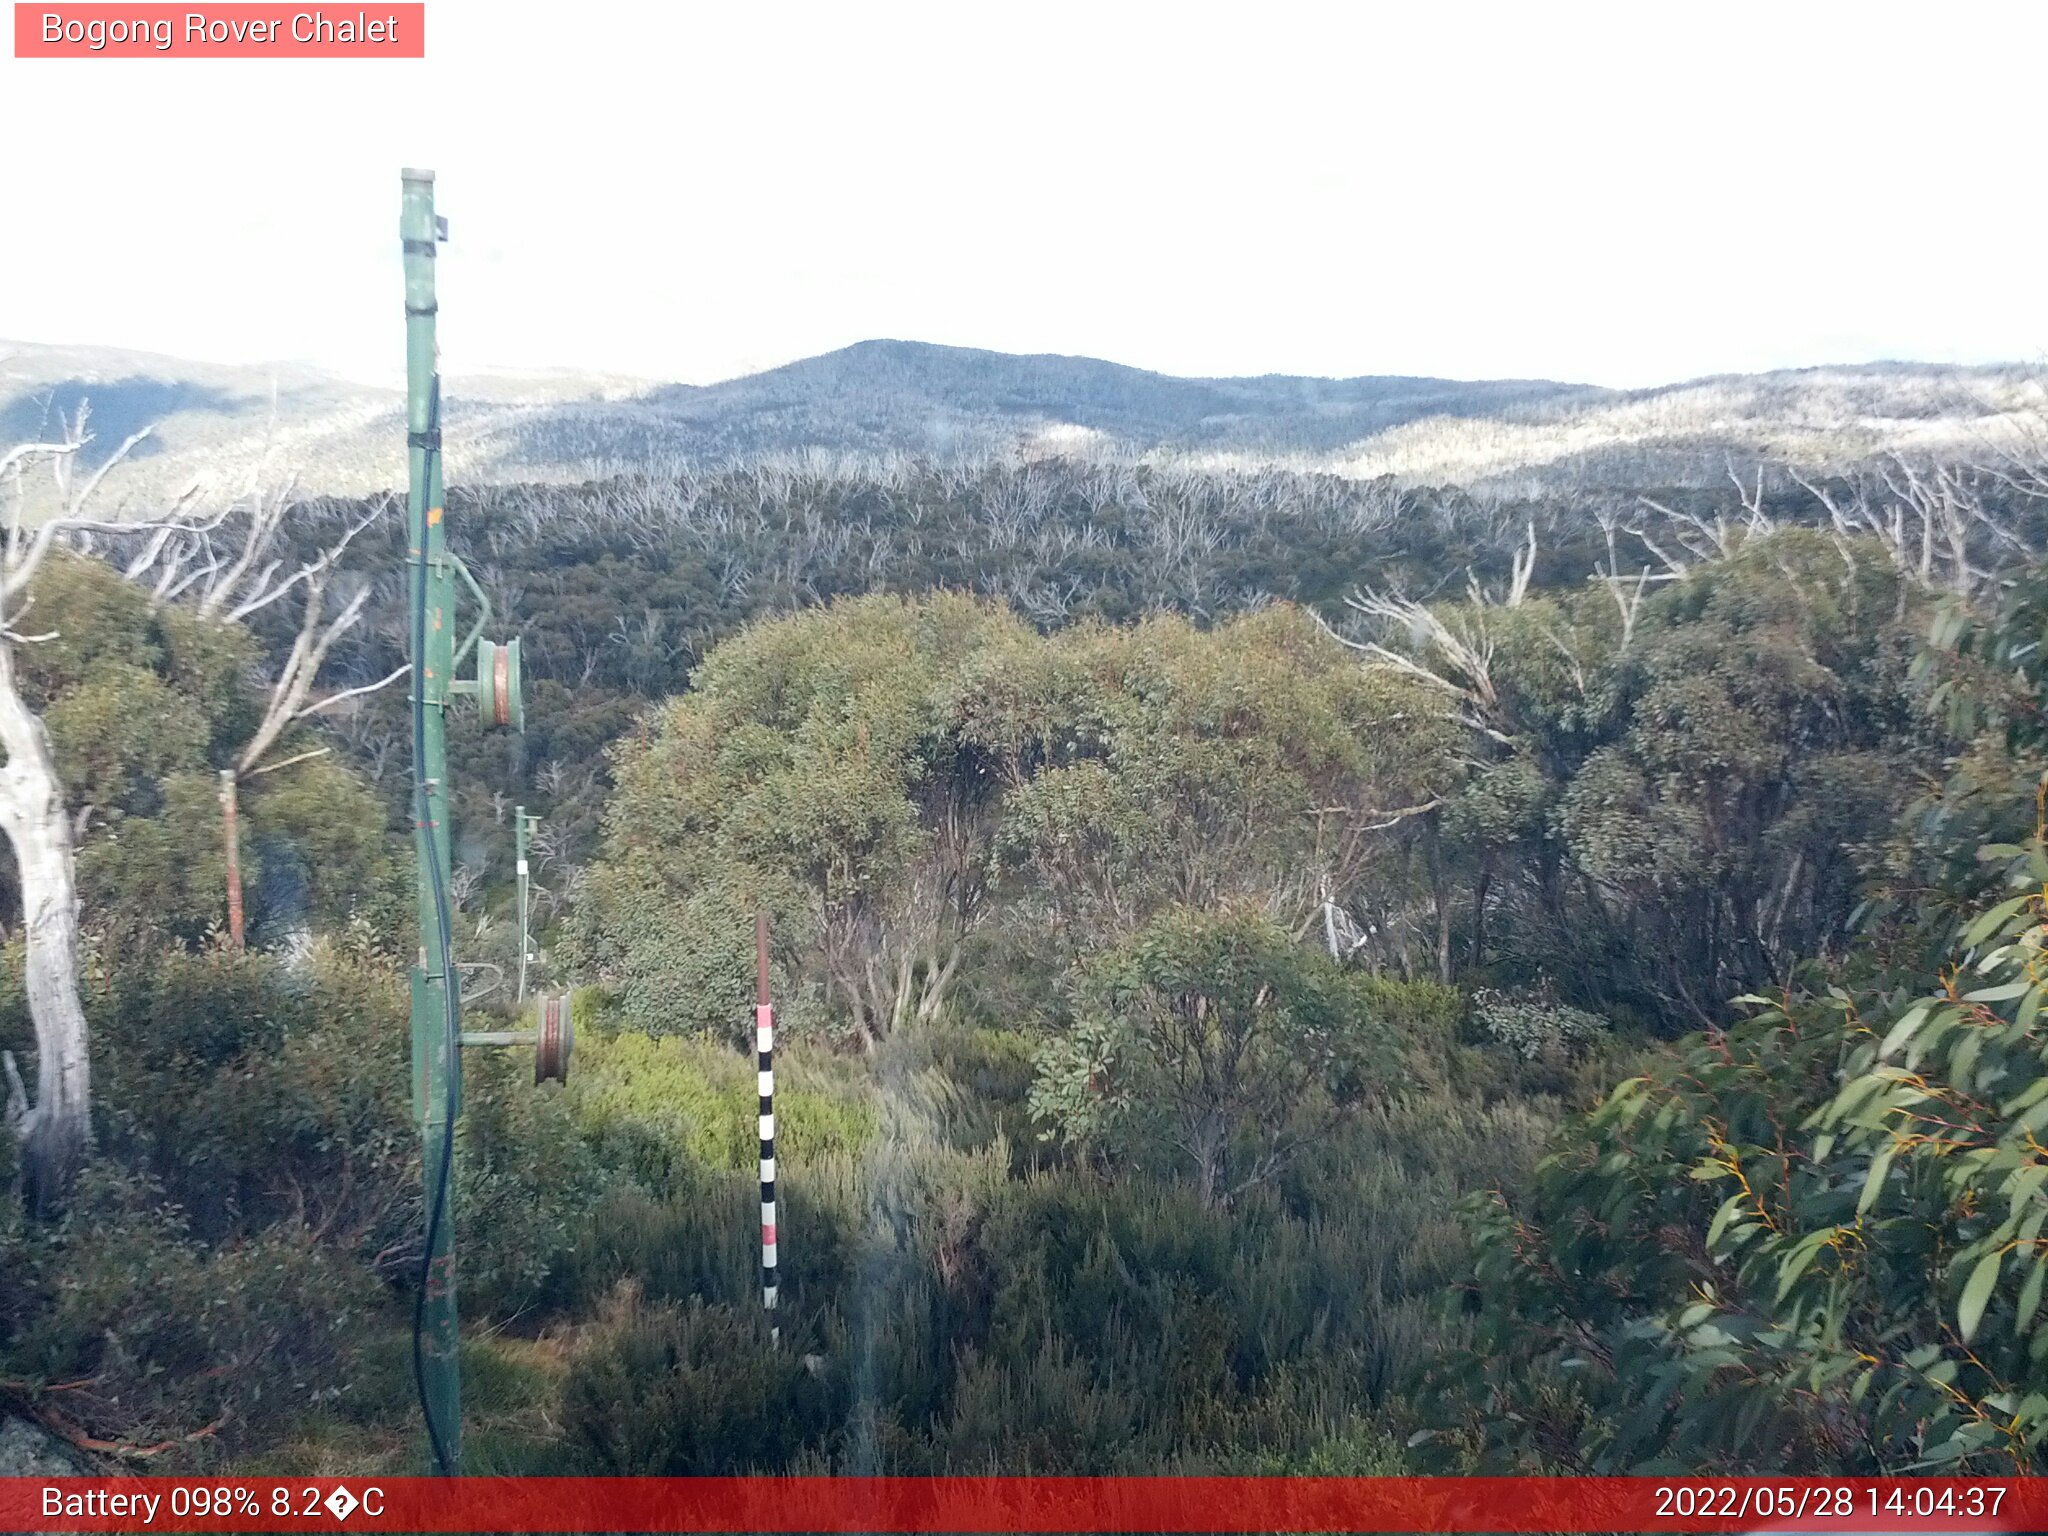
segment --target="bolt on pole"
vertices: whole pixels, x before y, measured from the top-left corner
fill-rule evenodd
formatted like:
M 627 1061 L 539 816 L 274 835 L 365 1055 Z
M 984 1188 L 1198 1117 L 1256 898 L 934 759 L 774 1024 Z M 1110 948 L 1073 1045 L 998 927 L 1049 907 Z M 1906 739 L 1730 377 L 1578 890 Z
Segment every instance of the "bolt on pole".
M 453 1129 L 461 1098 L 457 979 L 450 959 L 452 939 L 447 879 L 450 863 L 445 719 L 454 660 L 454 581 L 446 543 L 436 324 L 436 254 L 444 229 L 434 212 L 433 172 L 407 169 L 402 174 L 402 239 L 407 343 L 411 677 L 415 770 L 415 836 L 419 929 L 418 963 L 412 973 L 411 1045 L 414 1102 L 423 1142 L 428 1229 L 418 1305 L 415 1362 L 431 1451 L 441 1472 L 459 1474 L 461 1462 L 459 1339 L 455 1287 Z

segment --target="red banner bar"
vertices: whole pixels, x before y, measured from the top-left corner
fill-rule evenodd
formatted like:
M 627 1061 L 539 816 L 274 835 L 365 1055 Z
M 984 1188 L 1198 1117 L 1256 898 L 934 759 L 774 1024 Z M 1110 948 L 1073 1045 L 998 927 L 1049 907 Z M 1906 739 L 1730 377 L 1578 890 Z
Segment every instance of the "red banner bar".
M 368 0 L 361 4 L 301 5 L 261 3 L 219 3 L 194 5 L 37 3 L 33 0 L 18 0 L 14 7 L 14 50 L 16 58 L 423 58 L 425 54 L 425 4 Z
M 639 1533 L 1328 1532 L 1389 1533 L 1762 1532 L 1995 1532 L 2048 1530 L 2048 1478 L 1972 1479 L 1663 1478 L 880 1478 L 68 1479 L 0 1479 L 0 1528 L 10 1532 L 289 1532 L 306 1531 Z

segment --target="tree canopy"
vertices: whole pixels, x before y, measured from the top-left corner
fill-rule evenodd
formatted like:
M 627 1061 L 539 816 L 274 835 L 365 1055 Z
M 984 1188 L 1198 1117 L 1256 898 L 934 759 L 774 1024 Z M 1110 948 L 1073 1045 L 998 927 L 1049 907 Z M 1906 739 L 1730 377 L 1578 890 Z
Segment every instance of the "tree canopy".
M 1325 898 L 1343 902 L 1366 874 L 1374 834 L 1451 775 L 1455 738 L 1414 683 L 1362 672 L 1305 614 L 1281 606 L 1204 630 L 1165 616 L 1128 630 L 1088 624 L 1043 637 L 994 604 L 944 593 L 916 603 L 884 596 L 852 600 L 752 628 L 708 657 L 687 694 L 663 708 L 620 752 L 604 848 L 579 919 L 582 951 L 651 1028 L 686 1028 L 730 1013 L 743 982 L 751 902 L 777 911 L 778 952 L 807 1007 L 866 1041 L 942 1011 L 969 945 L 995 946 L 1058 972 L 1075 954 L 1168 908 L 1246 899 L 1293 932 L 1307 931 Z

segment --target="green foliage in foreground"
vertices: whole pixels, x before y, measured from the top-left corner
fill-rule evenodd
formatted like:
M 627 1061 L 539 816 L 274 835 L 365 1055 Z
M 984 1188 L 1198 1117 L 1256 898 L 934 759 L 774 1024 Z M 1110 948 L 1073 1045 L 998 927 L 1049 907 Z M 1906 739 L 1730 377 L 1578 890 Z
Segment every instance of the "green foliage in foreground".
M 241 1452 L 346 1396 L 362 1330 L 386 1305 L 380 1271 L 402 1260 L 418 1218 L 416 1141 L 403 1107 L 404 1081 L 390 1067 L 403 1050 L 403 994 L 394 977 L 359 951 L 321 943 L 296 967 L 271 956 L 166 951 L 97 977 L 85 996 L 99 1062 L 99 1162 L 54 1230 L 14 1224 L 0 1231 L 0 1372 L 34 1403 L 49 1384 L 74 1384 L 47 1406 L 104 1438 L 146 1445 L 210 1430 L 188 1456 Z M 0 1006 L 6 1028 L 24 1026 L 18 994 Z
M 1746 1018 L 1695 1040 L 1649 1074 L 1628 1079 L 1559 1141 L 1524 1198 L 1484 1197 L 1469 1212 L 1480 1251 L 1475 1341 L 1430 1374 L 1441 1445 L 1484 1466 L 1553 1463 L 1594 1471 L 1731 1470 L 1769 1460 L 1789 1471 L 2032 1471 L 2048 1434 L 2048 1316 L 2039 1311 L 2048 1270 L 2047 1054 L 2039 1019 L 2048 991 L 2048 855 L 2038 811 L 2048 674 L 2037 645 L 2048 593 L 2032 584 L 1986 629 L 1942 621 L 1928 665 L 1939 703 L 1988 723 L 2013 755 L 2003 781 L 1985 773 L 1982 753 L 1919 827 L 2029 818 L 2031 835 L 1975 848 L 1977 870 L 1953 873 L 1947 891 L 1906 888 L 1872 905 L 1875 942 L 1864 961 L 1743 1002 Z
M 1480 1176 L 1527 1156 L 1545 1123 L 1517 1107 L 1475 1112 L 1435 1102 L 1368 1113 L 1314 1167 L 1218 1210 L 1191 1189 L 1053 1167 L 1013 1177 L 1005 1146 L 969 1151 L 923 1140 L 920 1111 L 904 1106 L 871 1157 L 801 1164 L 787 1175 L 781 1349 L 770 1348 L 758 1308 L 756 1257 L 745 1220 L 755 1193 L 744 1176 L 706 1177 L 671 1201 L 617 1193 L 602 1206 L 572 1282 L 584 1305 L 610 1297 L 572 1362 L 563 1402 L 571 1448 L 584 1470 L 645 1473 L 781 1470 L 855 1473 L 1256 1471 L 1345 1461 L 1386 1442 L 1389 1393 L 1432 1349 L 1429 1301 L 1467 1262 L 1449 1207 Z
M 750 1073 L 717 1042 L 614 1033 L 604 1014 L 583 1010 L 588 1049 L 575 1083 L 536 1091 L 512 1057 L 475 1055 L 463 1130 L 464 1300 L 477 1343 L 478 1452 L 500 1471 L 903 1470 L 1390 1470 L 1397 1383 L 1431 1355 L 1429 1304 L 1468 1262 L 1451 1209 L 1460 1196 L 1532 1157 L 1550 1118 L 1513 1098 L 1482 1109 L 1472 1085 L 1518 1062 L 1459 1042 L 1457 994 L 1396 983 L 1366 988 L 1398 1039 L 1391 1079 L 1447 1085 L 1386 1094 L 1225 1209 L 1174 1179 L 1069 1166 L 1028 1136 L 1029 1043 L 1011 1034 L 931 1026 L 852 1059 L 797 1045 L 786 1054 L 784 1347 L 770 1349 L 759 1325 Z M 162 1466 L 409 1470 L 419 1463 L 404 1338 L 417 1257 L 418 1166 L 402 1093 L 403 995 L 386 969 L 323 943 L 307 960 L 172 954 L 114 986 L 95 1019 L 125 1065 L 108 1079 L 102 1167 L 61 1230 L 0 1230 L 0 1372 L 18 1401 L 130 1443 L 179 1442 Z
M 1513 1092 L 1486 1106 L 1488 1073 L 1523 1066 L 1504 1052 L 1461 1044 L 1459 997 L 1447 989 L 1353 978 L 1387 1032 L 1377 1062 L 1388 1088 L 1225 1205 L 1170 1169 L 1123 1163 L 1112 1174 L 1039 1156 L 1004 1133 L 1023 1125 L 1028 1063 L 1009 1036 L 947 1026 L 905 1032 L 812 1083 L 880 1113 L 872 1137 L 789 1154 L 782 1166 L 782 1350 L 770 1349 L 758 1310 L 753 1171 L 673 1159 L 666 1190 L 614 1187 L 557 1278 L 558 1304 L 595 1319 L 570 1363 L 562 1402 L 573 1464 L 596 1471 L 1063 1472 L 1393 1470 L 1401 1383 L 1435 1354 L 1434 1300 L 1470 1263 L 1453 1211 L 1459 1197 L 1530 1163 L 1553 1118 L 1544 1101 Z M 1213 968 L 1216 935 L 1234 935 L 1294 988 L 1330 985 L 1327 967 L 1286 958 L 1255 924 L 1184 919 L 1177 925 Z M 652 1043 L 668 1074 L 688 1074 L 712 1047 L 671 1040 Z M 1151 940 L 1163 962 L 1178 949 L 1169 926 Z M 792 1052 L 802 1082 L 816 1047 Z

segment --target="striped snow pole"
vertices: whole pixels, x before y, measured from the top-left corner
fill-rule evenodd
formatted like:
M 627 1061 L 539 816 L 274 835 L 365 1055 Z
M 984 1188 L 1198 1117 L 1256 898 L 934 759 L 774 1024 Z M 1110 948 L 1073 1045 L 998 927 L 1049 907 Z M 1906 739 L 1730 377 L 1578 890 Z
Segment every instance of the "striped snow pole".
M 758 910 L 756 929 L 757 967 L 757 1001 L 755 1009 L 759 1111 L 762 1272 L 763 1303 L 771 1324 L 771 1340 L 779 1343 L 779 1327 L 775 1325 L 778 1284 L 777 1231 L 775 1181 L 773 1082 L 774 1017 L 769 988 L 766 913 Z

